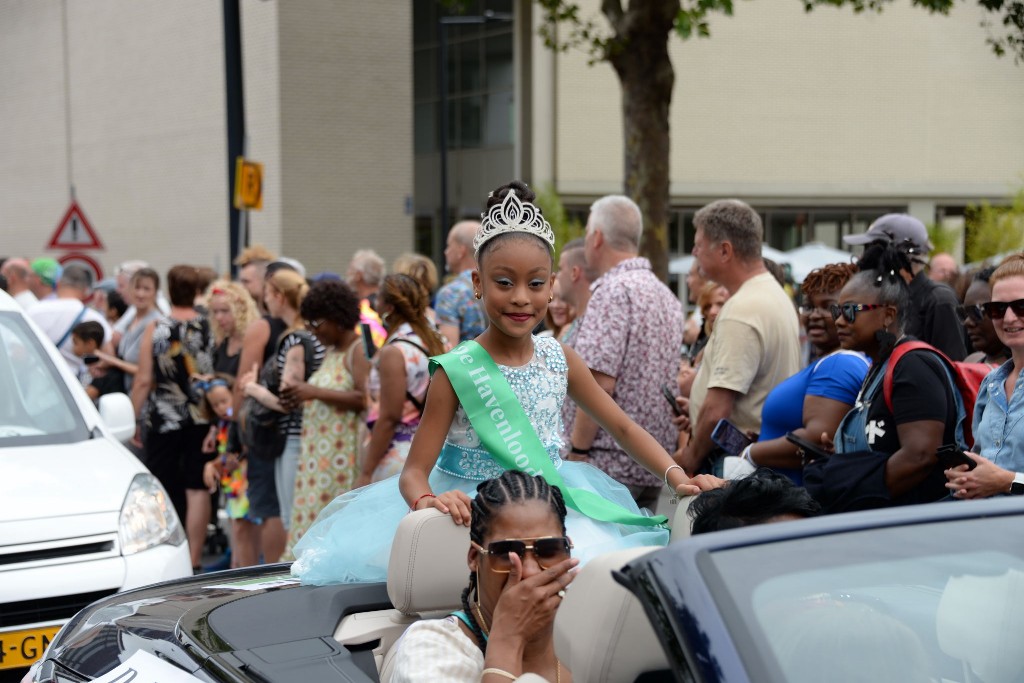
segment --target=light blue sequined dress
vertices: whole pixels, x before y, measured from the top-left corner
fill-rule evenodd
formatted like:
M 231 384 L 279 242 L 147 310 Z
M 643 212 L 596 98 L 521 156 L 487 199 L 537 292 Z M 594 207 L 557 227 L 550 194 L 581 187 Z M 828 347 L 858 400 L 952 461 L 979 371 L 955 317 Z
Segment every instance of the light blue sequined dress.
M 393 537 L 400 521 L 408 511 L 408 506 L 401 494 L 396 476 L 342 495 L 325 507 L 309 530 L 295 546 L 296 559 L 291 572 L 307 584 L 321 584 L 384 581 Z M 595 467 L 585 463 L 563 461 L 559 455 L 562 444 L 560 411 L 566 396 L 568 366 L 560 343 L 552 338 L 534 337 L 534 355 L 527 365 L 520 367 L 498 366 L 522 405 L 552 461 L 569 487 L 588 489 L 636 514 L 641 513 L 626 488 Z M 499 476 L 504 470 L 483 448 L 463 408 L 459 406 L 438 460 L 429 477 L 430 488 L 437 493 L 458 489 L 473 497 L 481 481 Z M 666 545 L 669 531 L 660 528 L 629 526 L 595 521 L 569 508 L 566 526 L 575 546 L 574 555 L 583 561 L 611 550 L 639 546 Z

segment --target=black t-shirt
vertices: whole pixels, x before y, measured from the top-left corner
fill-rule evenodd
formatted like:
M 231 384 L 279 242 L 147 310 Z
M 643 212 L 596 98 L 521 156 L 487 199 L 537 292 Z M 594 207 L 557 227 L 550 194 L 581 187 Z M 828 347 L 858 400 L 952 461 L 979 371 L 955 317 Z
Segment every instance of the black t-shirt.
M 937 420 L 946 424 L 942 444 L 955 443 L 957 408 L 950 381 L 943 362 L 933 353 L 926 351 L 912 351 L 903 356 L 896 365 L 893 375 L 892 412 L 887 409 L 881 382 L 868 408 L 866 434 L 871 450 L 892 454 L 900 448 L 897 425 L 924 420 Z M 948 492 L 944 485 L 946 481 L 942 466 L 936 462 L 934 469 L 921 484 L 894 501 L 897 505 L 935 501 L 946 496 Z

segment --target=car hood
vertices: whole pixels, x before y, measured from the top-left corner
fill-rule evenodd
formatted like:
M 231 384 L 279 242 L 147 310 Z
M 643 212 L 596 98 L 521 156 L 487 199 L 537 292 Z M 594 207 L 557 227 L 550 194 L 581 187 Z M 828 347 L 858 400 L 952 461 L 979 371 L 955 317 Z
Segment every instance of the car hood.
M 103 436 L 76 443 L 4 448 L 0 450 L 0 524 L 57 517 L 119 511 L 133 477 L 146 470 L 136 458 L 119 444 Z

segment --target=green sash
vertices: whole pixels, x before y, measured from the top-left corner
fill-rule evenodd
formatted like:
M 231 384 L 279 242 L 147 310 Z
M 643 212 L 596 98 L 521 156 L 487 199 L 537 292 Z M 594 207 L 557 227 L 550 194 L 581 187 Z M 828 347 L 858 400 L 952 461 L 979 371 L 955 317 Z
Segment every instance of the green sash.
M 478 434 L 482 444 L 500 466 L 508 470 L 519 470 L 532 475 L 542 475 L 549 484 L 560 487 L 567 506 L 595 520 L 634 526 L 660 526 L 668 520 L 663 516 L 645 516 L 633 513 L 589 490 L 567 487 L 557 469 L 552 462 L 520 403 L 490 355 L 476 341 L 465 341 L 450 352 L 430 359 L 431 373 L 438 365 L 444 369 L 471 423 Z

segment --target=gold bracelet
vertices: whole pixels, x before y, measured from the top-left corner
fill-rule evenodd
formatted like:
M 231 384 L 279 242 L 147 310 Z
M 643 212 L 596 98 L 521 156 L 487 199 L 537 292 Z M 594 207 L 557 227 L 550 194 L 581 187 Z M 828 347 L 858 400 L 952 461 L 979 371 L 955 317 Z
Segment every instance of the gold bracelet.
M 484 669 L 481 673 L 481 680 L 488 674 L 493 674 L 501 676 L 513 681 L 519 678 L 518 676 L 499 668 L 490 667 Z

